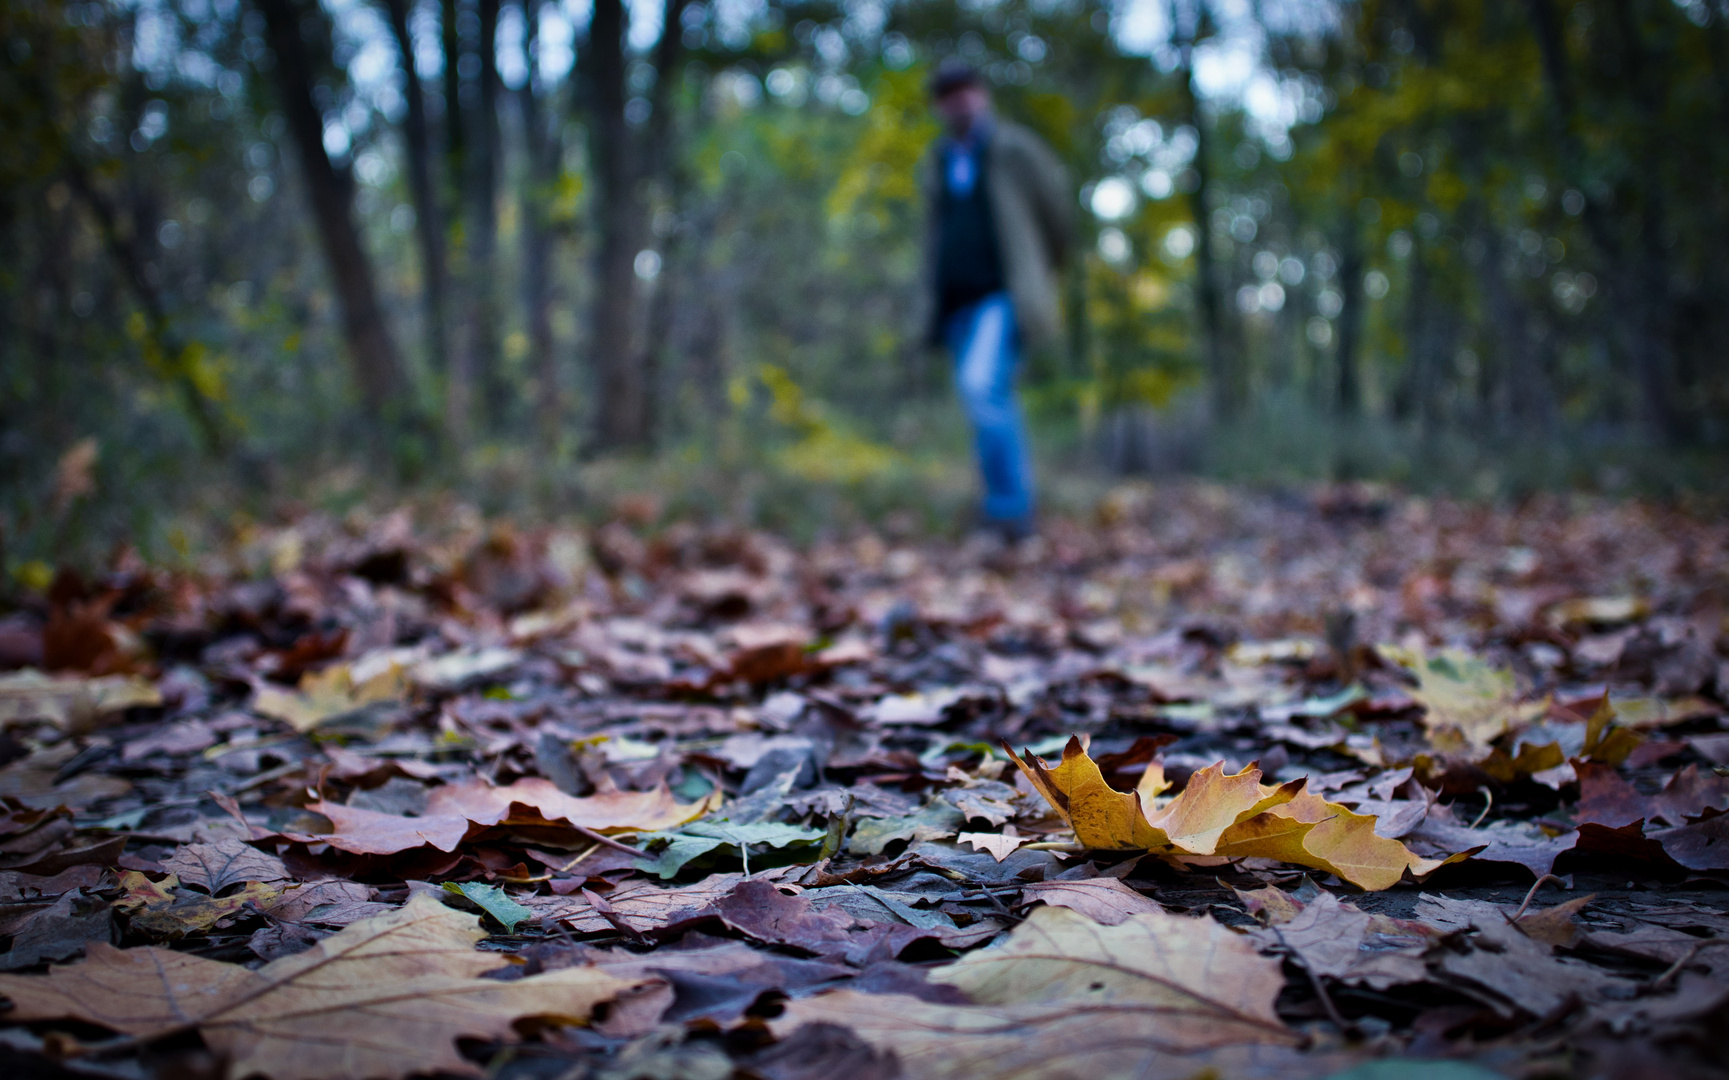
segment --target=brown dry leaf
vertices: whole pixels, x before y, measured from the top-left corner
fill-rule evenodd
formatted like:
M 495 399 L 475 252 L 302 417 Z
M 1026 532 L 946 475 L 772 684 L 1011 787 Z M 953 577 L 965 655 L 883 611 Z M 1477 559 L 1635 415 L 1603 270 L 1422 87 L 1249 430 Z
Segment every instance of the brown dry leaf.
M 1331 1074 L 1352 1063 L 1341 1054 L 1304 1054 L 1286 1042 L 1224 1042 L 1195 1047 L 1164 1029 L 1161 1013 L 1137 1006 L 1042 1005 L 962 1006 L 934 1003 L 907 994 L 842 991 L 788 1002 L 782 1015 L 768 1024 L 777 1038 L 785 1039 L 809 1025 L 834 1025 L 848 1029 L 879 1053 L 895 1055 L 901 1080 L 1099 1080 L 1103 1077 L 1142 1077 L 1154 1080 L 1218 1077 L 1294 1080 Z
M 1013 836 L 1002 834 L 976 832 L 972 833 L 962 832 L 957 837 L 957 842 L 972 846 L 976 850 L 991 854 L 1000 864 L 1022 845 L 1035 840 L 1034 836 Z
M 506 787 L 494 787 L 480 780 L 434 789 L 428 801 L 427 816 L 457 816 L 480 825 L 542 825 L 563 823 L 604 833 L 643 832 L 673 829 L 706 813 L 718 805 L 723 794 L 717 789 L 710 797 L 690 804 L 680 803 L 664 784 L 650 791 L 609 791 L 586 797 L 569 796 L 545 778 L 526 778 Z
M 1294 952 L 1313 974 L 1382 991 L 1394 985 L 1422 982 L 1428 977 L 1423 956 L 1440 936 L 1424 924 L 1391 919 L 1363 911 L 1325 892 L 1305 904 L 1270 887 L 1253 894 L 1237 893 L 1247 905 L 1262 910 L 1267 926 L 1250 934 L 1265 946 Z
M 1477 932 L 1467 952 L 1444 951 L 1438 955 L 1438 969 L 1446 975 L 1492 992 L 1505 1001 L 1502 1012 L 1510 1016 L 1521 1009 L 1539 1017 L 1556 1015 L 1574 999 L 1590 1002 L 1626 997 L 1633 984 L 1586 962 L 1555 955 L 1551 945 L 1525 935 L 1509 921 L 1508 912 L 1493 904 L 1477 901 L 1460 901 L 1437 895 L 1425 895 L 1418 900 L 1417 917 L 1445 928 L 1473 927 Z
M 614 918 L 638 933 L 648 933 L 706 914 L 743 879 L 738 873 L 712 875 L 689 885 L 669 889 L 646 881 L 628 884 L 610 892 L 604 901 L 611 911 L 604 915 L 582 896 L 529 896 L 519 898 L 521 902 L 541 917 L 543 926 L 550 926 L 554 920 L 578 933 L 606 932 L 615 929 Z
M 1338 1066 L 1303 1058 L 1292 1050 L 1299 1039 L 1280 1022 L 1272 1006 L 1284 982 L 1277 960 L 1256 955 L 1252 943 L 1213 921 L 1156 913 L 1137 914 L 1119 926 L 1105 927 L 1065 908 L 1040 907 L 998 947 L 970 955 L 929 977 L 931 982 L 956 986 L 976 1004 L 966 1006 L 939 1004 L 903 995 L 842 992 L 792 1002 L 770 1027 L 781 1038 L 808 1024 L 831 1023 L 849 1028 L 878 1051 L 895 1053 L 908 1080 L 1090 1080 L 1102 1076 L 1191 1076 L 1212 1067 L 1226 1072 L 1297 1076 Z
M 196 843 L 183 846 L 162 864 L 164 869 L 174 873 L 181 883 L 196 886 L 214 895 L 231 885 L 246 882 L 270 883 L 288 880 L 291 876 L 280 858 L 252 847 L 235 838 L 225 838 L 215 843 Z
M 484 935 L 475 916 L 459 913 L 426 896 L 415 896 L 399 911 L 355 924 L 303 952 L 274 961 L 258 970 L 155 948 L 121 950 L 97 943 L 84 962 L 55 969 L 45 976 L 0 976 L 0 992 L 13 1002 L 12 1020 L 75 1019 L 148 1040 L 195 1028 L 236 1078 L 259 1074 L 279 1080 L 367 1080 L 436 1070 L 477 1076 L 482 1072 L 455 1050 L 457 1037 L 507 1038 L 516 1020 L 532 1016 L 582 1023 L 596 1005 L 630 989 L 631 983 L 593 968 L 571 968 L 508 982 L 478 978 L 500 964 L 500 957 L 473 949 Z
M 440 851 L 453 852 L 469 832 L 470 821 L 464 816 L 449 814 L 409 817 L 319 801 L 307 804 L 307 809 L 331 819 L 334 830 L 331 834 L 283 834 L 289 838 L 303 842 L 324 842 L 337 849 L 357 854 L 388 855 L 428 845 Z
M 1135 914 L 1116 926 L 1104 926 L 1075 911 L 1059 907 L 1038 907 L 998 947 L 970 954 L 929 976 L 931 981 L 954 986 L 980 1005 L 1051 1004 L 1130 1007 L 1158 1016 L 1163 1038 L 1192 1049 L 1238 1042 L 1281 1042 L 1293 1039 L 1274 1011 L 1274 1002 L 1285 982 L 1277 961 L 1259 956 L 1250 941 L 1208 917 L 1191 918 L 1158 911 Z
M 1592 893 L 1546 908 L 1531 910 L 1514 921 L 1514 925 L 1532 939 L 1555 947 L 1571 947 L 1577 943 L 1583 932 L 1576 920 L 1576 915 L 1596 898 L 1596 894 Z
M 1128 887 L 1114 876 L 1077 880 L 1062 880 L 1030 883 L 1022 889 L 1022 903 L 1042 902 L 1047 905 L 1075 910 L 1101 924 L 1109 926 L 1119 925 L 1135 914 L 1164 911 L 1157 902 Z

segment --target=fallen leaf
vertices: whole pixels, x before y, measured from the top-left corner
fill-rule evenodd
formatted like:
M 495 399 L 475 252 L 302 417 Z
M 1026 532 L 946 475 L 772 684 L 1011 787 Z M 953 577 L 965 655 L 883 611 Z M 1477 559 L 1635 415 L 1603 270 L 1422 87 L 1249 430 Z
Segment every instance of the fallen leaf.
M 458 816 L 480 825 L 546 825 L 562 823 L 603 833 L 642 832 L 673 829 L 702 815 L 719 803 L 720 793 L 693 803 L 680 803 L 665 785 L 646 791 L 610 791 L 586 797 L 567 795 L 546 779 L 533 776 L 499 788 L 480 780 L 435 788 L 428 797 L 427 816 Z
M 1305 1055 L 1286 1042 L 1232 1040 L 1228 1028 L 1218 1041 L 1191 1042 L 1193 1026 L 1168 1030 L 1162 1010 L 1136 1003 L 1069 1003 L 990 1006 L 937 1004 L 907 994 L 841 991 L 788 1002 L 780 1016 L 767 1023 L 776 1039 L 792 1039 L 808 1025 L 830 1025 L 851 1031 L 878 1053 L 895 1057 L 901 1080 L 1098 1080 L 1102 1077 L 1193 1078 L 1216 1076 L 1300 1080 L 1335 1073 L 1351 1059 L 1337 1054 Z
M 1266 916 L 1266 927 L 1249 933 L 1264 946 L 1295 953 L 1312 974 L 1382 991 L 1395 985 L 1425 982 L 1428 975 L 1423 956 L 1441 935 L 1419 923 L 1395 920 L 1363 911 L 1324 891 L 1306 903 L 1282 893 L 1278 899 L 1264 898 L 1259 906 Z
M 427 897 L 417 896 L 395 913 L 357 923 L 300 953 L 273 961 L 258 970 L 156 948 L 120 949 L 95 943 L 85 961 L 38 976 L 0 976 L 0 993 L 13 1001 L 12 1020 L 76 1019 L 147 1040 L 196 1029 L 235 1079 L 255 1074 L 282 1080 L 368 1080 L 437 1070 L 478 1077 L 482 1071 L 456 1052 L 456 1038 L 507 1038 L 516 1020 L 535 1015 L 581 1024 L 595 1006 L 630 988 L 631 983 L 593 968 L 566 969 L 507 982 L 478 977 L 498 965 L 500 957 L 473 949 L 484 935 L 475 916 L 458 913 Z
M 1137 913 L 1115 926 L 1104 926 L 1076 911 L 1060 907 L 1037 907 L 998 947 L 970 954 L 930 975 L 932 981 L 956 987 L 979 1005 L 1051 1004 L 1128 1007 L 1159 1016 L 1160 1038 L 1192 1049 L 1235 1042 L 1286 1042 L 1295 1040 L 1272 1008 L 1284 981 L 1277 961 L 1259 956 L 1251 942 L 1208 917 L 1192 918 L 1156 911 Z
M 875 855 L 882 853 L 890 843 L 903 840 L 913 844 L 952 837 L 966 824 L 966 814 L 944 800 L 933 800 L 930 804 L 913 814 L 896 818 L 866 818 L 857 822 L 846 849 L 854 854 Z
M 0 970 L 15 970 L 34 966 L 44 961 L 65 960 L 82 954 L 91 942 L 109 943 L 113 933 L 110 906 L 107 901 L 84 895 L 83 890 L 75 889 L 62 894 L 51 906 L 34 913 L 14 934 L 10 950 L 0 956 Z
M 308 671 L 300 679 L 297 690 L 288 691 L 271 684 L 259 685 L 250 708 L 260 715 L 283 721 L 299 732 L 308 732 L 331 720 L 371 705 L 398 699 L 405 692 L 402 670 L 394 666 L 357 683 L 350 665 L 338 663 L 316 672 Z
M 46 721 L 63 728 L 85 729 L 98 725 L 128 708 L 155 706 L 162 704 L 162 694 L 149 681 L 133 676 L 112 675 L 96 678 L 68 676 L 48 676 L 36 670 L 27 669 L 0 675 L 0 725 L 33 720 Z
M 1011 836 L 995 833 L 963 833 L 957 835 L 957 842 L 972 845 L 976 850 L 989 853 L 1000 863 L 1022 845 L 1034 841 L 1036 837 L 1028 836 Z
M 1120 925 L 1133 915 L 1164 910 L 1157 902 L 1130 888 L 1113 876 L 1087 879 L 1028 883 L 1022 890 L 1022 903 L 1040 902 L 1053 906 L 1072 909 L 1103 925 L 1112 926 Z
M 1486 753 L 1495 739 L 1533 720 L 1547 708 L 1546 702 L 1522 703 L 1512 671 L 1496 668 L 1464 650 L 1448 649 L 1429 655 L 1400 647 L 1383 645 L 1378 649 L 1382 657 L 1414 674 L 1419 685 L 1408 693 L 1427 710 L 1423 722 L 1433 747 L 1444 752 Z
M 1650 838 L 1661 844 L 1665 854 L 1680 865 L 1696 871 L 1713 871 L 1729 869 L 1729 814 L 1713 813 L 1699 821 L 1675 828 L 1657 831 L 1649 834 Z
M 443 887 L 446 891 L 463 897 L 478 906 L 501 925 L 507 934 L 514 933 L 517 924 L 535 919 L 534 912 L 518 903 L 497 886 L 471 882 L 446 882 Z
M 467 817 L 454 814 L 433 814 L 411 817 L 318 801 L 307 804 L 307 809 L 326 817 L 332 822 L 333 832 L 326 834 L 284 834 L 287 838 L 304 842 L 322 842 L 340 850 L 358 854 L 389 855 L 425 846 L 444 852 L 454 852 L 469 832 L 470 822 Z
M 444 691 L 453 690 L 471 682 L 499 675 L 520 663 L 524 654 L 516 649 L 493 647 L 451 653 L 420 662 L 411 669 L 409 676 L 414 684 L 428 689 Z
M 747 866 L 751 847 L 783 849 L 818 844 L 826 838 L 826 831 L 773 822 L 737 823 L 723 820 L 694 822 L 675 832 L 641 834 L 638 841 L 651 847 L 664 843 L 651 858 L 636 861 L 638 868 L 665 878 L 674 877 L 689 861 L 723 848 L 733 848 Z
M 181 883 L 195 886 L 212 895 L 218 894 L 231 885 L 247 882 L 271 883 L 288 880 L 291 876 L 280 858 L 252 847 L 235 838 L 226 838 L 214 843 L 196 843 L 182 846 L 162 864 L 164 869 L 176 875 Z
M 1407 870 L 1419 880 L 1456 856 L 1445 859 L 1425 859 L 1413 853 L 1401 841 L 1377 835 L 1374 816 L 1357 814 L 1306 790 L 1299 791 L 1289 802 L 1274 807 L 1265 814 L 1272 821 L 1248 823 L 1233 833 L 1227 833 L 1219 846 L 1220 853 L 1266 856 L 1325 870 L 1365 890 L 1378 891 L 1398 883 Z M 1314 826 L 1300 834 L 1294 831 L 1296 825 Z
M 1299 1039 L 1280 1022 L 1272 1005 L 1284 982 L 1277 960 L 1256 955 L 1252 944 L 1209 918 L 1194 919 L 1161 913 L 1139 913 L 1117 927 L 1105 927 L 1065 908 L 1039 907 L 997 947 L 971 954 L 932 975 L 930 981 L 960 989 L 976 1004 L 965 1006 L 938 1004 L 899 994 L 867 994 L 846 990 L 790 1003 L 769 1028 L 783 1038 L 809 1023 L 833 1023 L 850 1029 L 878 1051 L 895 1053 L 908 1080 L 1080 1080 L 1102 1076 L 1190 1076 L 1214 1066 L 1227 1072 L 1256 1065 L 1287 1075 L 1304 1075 L 1303 1061 L 1291 1052 Z
M 1510 1016 L 1522 1011 L 1540 1017 L 1555 1015 L 1573 999 L 1591 1002 L 1623 996 L 1632 989 L 1632 984 L 1588 963 L 1555 955 L 1551 945 L 1528 936 L 1509 921 L 1510 911 L 1481 901 L 1461 901 L 1434 894 L 1420 897 L 1416 911 L 1418 918 L 1448 928 L 1471 928 L 1477 932 L 1466 952 L 1444 951 L 1438 954 L 1438 969 L 1446 975 L 1494 993 L 1503 1002 L 1502 1013 Z
M 1269 788 L 1260 783 L 1261 771 L 1253 766 L 1228 776 L 1218 762 L 1194 773 L 1182 792 L 1162 807 L 1145 811 L 1141 793 L 1112 790 L 1078 739 L 1069 740 L 1060 765 L 1053 770 L 1029 752 L 1015 759 L 1025 776 L 1074 828 L 1078 841 L 1091 849 L 1146 849 L 1167 855 L 1270 858 L 1325 870 L 1368 890 L 1386 889 L 1400 880 L 1406 870 L 1421 878 L 1446 861 L 1420 858 L 1398 841 L 1376 834 L 1376 817 L 1355 812 L 1307 791 L 1304 779 Z
M 270 885 L 253 882 L 226 896 L 218 897 L 187 891 L 178 891 L 165 902 L 159 899 L 149 900 L 130 919 L 129 930 L 153 940 L 173 941 L 197 933 L 205 933 L 224 921 L 239 914 L 249 905 L 261 910 L 273 903 L 280 895 L 280 890 Z
M 1472 827 L 1459 820 L 1450 806 L 1437 805 L 1431 808 L 1423 823 L 1403 839 L 1434 856 L 1446 857 L 1447 853 L 1477 849 L 1471 857 L 1476 861 L 1517 864 L 1526 867 L 1535 878 L 1550 873 L 1557 858 L 1577 845 L 1580 836 L 1575 830 L 1553 836 L 1535 823 L 1511 821 L 1494 821 Z
M 1546 908 L 1532 909 L 1514 920 L 1514 925 L 1529 938 L 1556 947 L 1573 947 L 1584 934 L 1575 916 L 1597 897 L 1592 893 Z

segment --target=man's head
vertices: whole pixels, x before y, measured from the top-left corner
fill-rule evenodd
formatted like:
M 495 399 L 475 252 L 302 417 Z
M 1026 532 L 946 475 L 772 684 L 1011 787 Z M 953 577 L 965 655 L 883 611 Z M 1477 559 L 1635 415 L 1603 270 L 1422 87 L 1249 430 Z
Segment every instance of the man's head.
M 971 133 L 976 123 L 990 112 L 991 102 L 989 91 L 977 71 L 966 63 L 951 59 L 940 64 L 930 80 L 930 90 L 933 108 L 950 134 L 957 138 L 964 138 Z

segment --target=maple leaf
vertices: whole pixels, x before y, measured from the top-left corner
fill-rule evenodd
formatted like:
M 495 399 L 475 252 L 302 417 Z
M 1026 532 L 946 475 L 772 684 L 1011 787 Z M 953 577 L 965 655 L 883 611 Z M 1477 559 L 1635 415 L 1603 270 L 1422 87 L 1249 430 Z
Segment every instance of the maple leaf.
M 267 684 L 258 687 L 251 706 L 254 712 L 287 723 L 298 732 L 309 732 L 330 720 L 373 704 L 400 698 L 405 688 L 400 667 L 392 666 L 357 683 L 349 664 L 334 664 L 318 672 L 307 672 L 300 679 L 297 690 L 289 691 Z
M 1418 685 L 1408 693 L 1425 708 L 1424 727 L 1435 750 L 1480 756 L 1487 753 L 1493 740 L 1530 722 L 1547 708 L 1547 701 L 1521 703 L 1512 671 L 1497 668 L 1463 650 L 1449 649 L 1430 655 L 1396 646 L 1384 645 L 1378 649 L 1383 658 L 1406 669 L 1417 679 Z
M 957 836 L 957 842 L 970 845 L 979 851 L 989 853 L 1000 863 L 1021 846 L 1036 839 L 1031 836 L 1015 836 L 1003 834 L 976 832 L 971 833 L 963 832 Z
M 196 843 L 183 846 L 163 863 L 163 868 L 175 874 L 181 883 L 196 886 L 213 895 L 218 894 L 231 885 L 246 882 L 272 883 L 287 880 L 291 876 L 280 858 L 252 847 L 235 838 L 225 838 L 215 843 Z
M 717 789 L 710 797 L 691 803 L 680 803 L 664 784 L 648 791 L 608 791 L 585 797 L 568 795 L 547 779 L 532 777 L 498 788 L 478 779 L 438 788 L 431 793 L 426 810 L 428 816 L 460 816 L 479 825 L 544 825 L 561 823 L 602 833 L 643 832 L 671 829 L 696 819 L 717 805 L 722 795 Z
M 1446 862 L 1414 855 L 1400 841 L 1376 835 L 1374 815 L 1360 814 L 1308 792 L 1302 778 L 1274 787 L 1260 784 L 1261 771 L 1253 766 L 1227 776 L 1220 762 L 1195 772 L 1182 792 L 1163 806 L 1146 812 L 1141 792 L 1118 792 L 1105 783 L 1102 773 L 1076 739 L 1069 740 L 1060 766 L 1052 770 L 1029 752 L 1014 760 L 1031 782 L 1072 825 L 1080 843 L 1095 849 L 1143 849 L 1174 856 L 1264 857 L 1324 870 L 1367 890 L 1381 890 L 1399 882 L 1406 870 L 1421 878 Z M 1163 783 L 1162 769 L 1154 782 Z
M 513 1022 L 530 1016 L 581 1024 L 596 1005 L 632 988 L 630 982 L 593 968 L 571 968 L 507 982 L 478 977 L 499 965 L 499 957 L 473 948 L 484 935 L 475 916 L 454 911 L 428 897 L 414 896 L 403 909 L 354 924 L 304 952 L 273 961 L 258 970 L 158 948 L 120 949 L 93 943 L 86 960 L 39 976 L 0 976 L 0 993 L 12 1001 L 11 1020 L 76 1019 L 148 1041 L 194 1028 L 227 1064 L 230 1077 L 261 1075 L 280 1080 L 370 1080 L 438 1070 L 478 1076 L 481 1071 L 456 1052 L 457 1037 L 508 1038 Z
M 1269 809 L 1263 822 L 1252 821 L 1233 832 L 1228 831 L 1219 846 L 1219 853 L 1243 856 L 1260 855 L 1325 870 L 1368 891 L 1379 891 L 1398 883 L 1407 869 L 1419 880 L 1460 855 L 1438 860 L 1416 856 L 1398 840 L 1382 837 L 1375 832 L 1376 817 L 1357 813 L 1305 790 L 1306 786 L 1285 803 Z
M 962 990 L 974 1005 L 946 1005 L 900 995 L 844 991 L 792 1002 L 769 1027 L 781 1038 L 812 1022 L 847 1026 L 873 1047 L 897 1055 L 905 1076 L 917 1080 L 1022 1080 L 1131 1075 L 1191 1076 L 1211 1065 L 1226 1070 L 1282 1062 L 1290 1072 L 1298 1063 L 1291 1050 L 1300 1040 L 1279 1021 L 1272 1005 L 1284 984 L 1278 960 L 1257 955 L 1251 942 L 1211 919 L 1148 912 L 1134 915 L 1118 926 L 1104 926 L 1066 908 L 1036 908 L 999 946 L 970 955 L 930 976 L 930 981 Z
M 302 842 L 322 842 L 340 850 L 358 854 L 387 855 L 426 846 L 445 852 L 454 852 L 470 831 L 470 819 L 457 814 L 433 814 L 411 817 L 321 801 L 307 803 L 307 809 L 326 817 L 332 822 L 333 832 L 328 834 L 283 834 L 286 838 Z

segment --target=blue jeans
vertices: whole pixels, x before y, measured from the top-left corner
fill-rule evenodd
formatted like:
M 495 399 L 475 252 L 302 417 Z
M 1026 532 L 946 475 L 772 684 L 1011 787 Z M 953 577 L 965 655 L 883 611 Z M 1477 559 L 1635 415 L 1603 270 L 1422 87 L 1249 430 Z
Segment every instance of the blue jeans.
M 1030 526 L 1033 510 L 1031 471 L 1021 413 L 1015 390 L 1015 377 L 1020 358 L 1020 345 L 1012 301 L 1006 292 L 997 292 L 950 315 L 943 326 L 944 336 L 954 358 L 956 388 L 974 429 L 977 459 L 984 486 L 983 517 L 990 523 L 1018 527 Z

